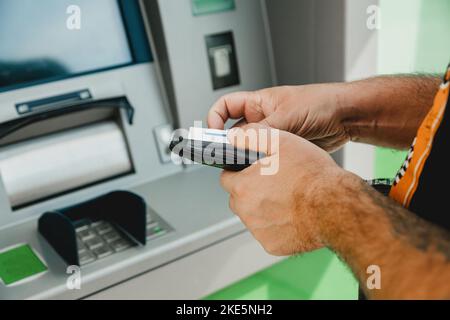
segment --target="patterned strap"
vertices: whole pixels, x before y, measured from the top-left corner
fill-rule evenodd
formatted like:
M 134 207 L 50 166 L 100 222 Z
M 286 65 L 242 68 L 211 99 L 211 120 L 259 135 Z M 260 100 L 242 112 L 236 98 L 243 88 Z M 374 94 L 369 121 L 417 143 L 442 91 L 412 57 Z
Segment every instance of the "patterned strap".
M 419 128 L 417 135 L 413 143 L 406 159 L 403 165 L 400 169 L 396 177 L 389 196 L 405 207 L 408 208 L 415 193 L 418 187 L 421 174 L 432 148 L 434 139 L 443 119 L 449 95 L 450 64 L 444 76 L 444 82 L 441 86 L 436 96 L 432 107 Z
M 450 80 L 450 63 L 447 68 L 447 71 L 445 75 L 444 74 L 443 84 L 446 85 Z

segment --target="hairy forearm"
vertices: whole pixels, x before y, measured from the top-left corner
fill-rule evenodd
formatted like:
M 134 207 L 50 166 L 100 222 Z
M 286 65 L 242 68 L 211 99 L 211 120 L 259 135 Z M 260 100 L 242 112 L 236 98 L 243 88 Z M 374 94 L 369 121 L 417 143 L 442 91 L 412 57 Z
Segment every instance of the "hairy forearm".
M 449 233 L 424 221 L 374 190 L 357 177 L 346 173 L 339 177 L 341 190 L 331 190 L 327 196 L 321 199 L 326 199 L 329 210 L 323 212 L 320 227 L 325 243 L 333 250 L 349 265 L 369 298 L 403 298 L 424 299 L 431 298 L 446 299 L 450 298 L 450 237 Z M 368 266 L 376 266 L 380 268 L 381 274 L 381 289 L 368 289 L 366 282 L 370 274 L 366 273 Z
M 342 120 L 347 132 L 353 141 L 400 149 L 405 149 L 409 147 L 422 121 L 432 105 L 434 97 L 439 87 L 442 78 L 430 76 L 382 76 L 349 83 L 344 85 L 339 99 L 342 112 Z

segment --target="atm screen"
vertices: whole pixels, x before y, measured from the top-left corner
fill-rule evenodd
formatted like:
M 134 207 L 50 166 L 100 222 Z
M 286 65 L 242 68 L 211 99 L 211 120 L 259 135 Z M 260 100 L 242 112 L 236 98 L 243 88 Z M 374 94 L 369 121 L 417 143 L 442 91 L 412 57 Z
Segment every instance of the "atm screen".
M 46 82 L 86 73 L 122 66 L 136 62 L 130 41 L 127 37 L 128 27 L 125 17 L 126 13 L 136 14 L 136 10 L 129 6 L 138 2 L 133 0 L 38 0 L 0 0 L 0 91 L 19 86 L 25 86 L 39 82 Z M 135 18 L 130 26 L 136 27 Z

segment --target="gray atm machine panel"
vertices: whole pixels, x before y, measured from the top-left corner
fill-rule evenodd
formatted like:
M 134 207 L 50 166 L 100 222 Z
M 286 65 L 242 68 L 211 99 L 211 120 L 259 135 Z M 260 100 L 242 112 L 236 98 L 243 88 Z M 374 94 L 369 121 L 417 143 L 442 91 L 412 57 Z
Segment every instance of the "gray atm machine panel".
M 130 174 L 84 187 L 18 208 L 13 208 L 3 180 L 0 184 L 0 250 L 19 244 L 29 244 L 48 268 L 46 272 L 12 285 L 0 284 L 0 299 L 42 299 L 81 298 L 107 291 L 114 286 L 186 258 L 209 247 L 212 261 L 221 253 L 214 250 L 215 246 L 237 236 L 241 237 L 245 231 L 244 227 L 229 210 L 227 195 L 220 187 L 219 180 L 220 170 L 195 166 L 192 171 L 161 160 L 155 129 L 171 124 L 171 116 L 166 103 L 166 93 L 162 88 L 166 87 L 170 98 L 170 87 L 178 105 L 170 105 L 184 124 L 189 125 L 195 120 L 203 119 L 210 104 L 221 95 L 229 91 L 257 89 L 271 84 L 270 61 L 264 27 L 263 9 L 259 0 L 237 0 L 235 10 L 216 14 L 194 17 L 189 1 L 171 1 L 159 2 L 164 34 L 152 29 L 154 51 L 161 52 L 159 38 L 165 38 L 172 74 L 162 73 L 164 81 L 161 83 L 159 70 L 164 70 L 164 57 L 158 57 L 157 63 L 143 63 L 6 92 L 0 94 L 0 116 L 2 123 L 18 117 L 16 103 L 38 100 L 88 89 L 94 100 L 124 96 L 135 109 L 135 120 L 132 125 L 127 122 L 125 111 L 120 112 L 118 123 L 127 141 L 134 171 Z M 67 265 L 42 236 L 37 232 L 37 219 L 45 212 L 74 205 L 114 190 L 132 191 L 144 198 L 150 208 L 171 226 L 171 232 L 148 242 L 146 246 L 134 247 L 81 267 L 82 285 L 80 290 L 70 290 L 67 285 Z M 233 50 L 239 70 L 238 85 L 233 85 L 236 79 L 230 79 L 230 87 L 214 90 L 205 36 L 232 32 Z M 243 254 L 250 263 L 239 268 L 224 263 L 222 270 L 204 269 L 204 275 L 235 281 L 275 261 L 273 257 L 268 257 L 254 240 L 244 236 L 242 246 L 252 249 Z M 230 49 L 228 43 L 219 43 L 218 59 L 226 57 Z M 217 76 L 228 75 L 229 68 L 218 62 Z M 150 283 L 143 283 L 144 288 L 149 287 L 149 297 L 159 297 Z M 133 292 L 125 291 L 114 297 L 133 298 Z M 231 241 L 228 251 L 233 252 L 239 241 Z M 15 151 L 0 152 L 0 161 Z M 201 264 L 191 264 L 192 271 L 206 267 Z M 208 290 L 216 290 L 221 287 L 213 286 Z M 211 291 L 199 290 L 203 295 Z M 193 297 L 187 294 L 179 297 Z
M 207 112 L 212 104 L 224 94 L 235 91 L 260 89 L 275 84 L 272 72 L 271 46 L 264 1 L 258 0 L 235 0 L 235 8 L 231 10 L 197 16 L 193 14 L 192 1 L 166 0 L 142 0 L 143 8 L 147 12 L 149 27 L 153 36 L 156 57 L 161 67 L 162 75 L 173 113 L 180 127 L 192 127 L 195 121 L 205 121 Z M 219 78 L 219 85 L 212 79 Z M 220 78 L 227 80 L 221 85 Z

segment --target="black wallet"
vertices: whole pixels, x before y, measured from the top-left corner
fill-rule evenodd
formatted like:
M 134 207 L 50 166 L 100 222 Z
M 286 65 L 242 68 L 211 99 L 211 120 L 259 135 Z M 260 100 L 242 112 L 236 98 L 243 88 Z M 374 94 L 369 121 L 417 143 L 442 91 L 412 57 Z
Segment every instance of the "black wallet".
M 250 150 L 245 150 L 234 147 L 230 144 L 187 139 L 182 137 L 177 137 L 170 143 L 169 150 L 182 158 L 198 163 L 231 171 L 242 171 L 257 161 L 266 157 L 266 153 L 257 152 Z

